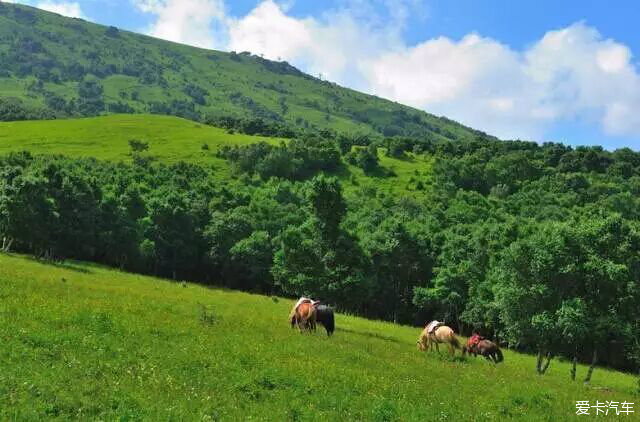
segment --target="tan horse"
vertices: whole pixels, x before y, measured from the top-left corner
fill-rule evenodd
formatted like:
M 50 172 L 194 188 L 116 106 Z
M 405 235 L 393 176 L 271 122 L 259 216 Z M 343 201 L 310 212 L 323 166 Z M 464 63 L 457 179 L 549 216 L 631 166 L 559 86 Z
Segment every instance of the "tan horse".
M 297 325 L 301 333 L 306 330 L 311 331 L 315 331 L 316 327 L 316 319 L 317 315 L 316 308 L 316 302 L 309 300 L 300 300 L 292 310 L 290 314 L 290 321 L 292 328 Z
M 429 334 L 427 326 L 422 332 L 417 342 L 418 349 L 425 352 L 428 348 L 431 352 L 433 348 L 434 343 L 437 351 L 439 351 L 438 345 L 441 343 L 447 344 L 447 346 L 451 355 L 455 355 L 455 349 L 461 348 L 461 345 L 454 332 L 450 327 L 443 325 L 436 329 L 433 333 Z

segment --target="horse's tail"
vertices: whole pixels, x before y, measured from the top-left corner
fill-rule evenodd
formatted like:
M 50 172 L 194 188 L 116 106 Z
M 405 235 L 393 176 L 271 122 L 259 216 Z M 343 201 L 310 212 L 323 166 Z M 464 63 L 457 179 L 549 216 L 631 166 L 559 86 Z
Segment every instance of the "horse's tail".
M 460 342 L 454 332 L 452 331 L 450 342 L 451 345 L 456 348 L 461 348 L 461 346 Z
M 503 354 L 500 349 L 501 348 L 496 347 L 496 354 L 497 356 L 496 363 L 502 362 L 504 359 Z
M 297 321 L 296 315 L 297 311 L 297 307 L 295 305 L 294 307 L 290 313 L 289 316 L 290 324 L 293 329 Z
M 332 310 L 328 310 L 326 317 L 326 322 L 323 322 L 323 326 L 324 325 L 327 332 L 327 335 L 330 336 L 332 335 L 335 329 L 335 321 L 334 314 Z

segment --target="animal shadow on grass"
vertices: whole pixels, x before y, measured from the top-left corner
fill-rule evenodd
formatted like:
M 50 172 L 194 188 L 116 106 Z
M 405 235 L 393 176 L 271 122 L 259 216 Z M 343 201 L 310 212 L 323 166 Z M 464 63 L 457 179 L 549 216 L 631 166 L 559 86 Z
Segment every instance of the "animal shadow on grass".
M 215 324 L 218 318 L 217 317 L 212 306 L 207 306 L 199 303 L 199 314 L 198 318 L 201 324 L 208 326 L 211 326 Z
M 377 333 L 371 332 L 362 331 L 358 331 L 347 328 L 337 328 L 336 330 L 358 335 L 366 337 L 375 338 L 400 344 L 402 341 L 396 338 Z
M 30 256 L 26 258 L 31 261 L 36 262 L 43 265 L 53 266 L 54 267 L 85 274 L 94 274 L 91 270 L 73 263 L 74 262 L 60 261 L 56 261 L 38 258 Z
M 439 354 L 435 349 L 429 353 L 429 351 L 425 352 L 425 356 L 429 358 L 434 358 L 440 360 L 438 361 L 446 362 L 464 364 L 469 364 L 470 362 L 467 356 L 463 356 L 458 353 L 452 356 L 445 347 Z

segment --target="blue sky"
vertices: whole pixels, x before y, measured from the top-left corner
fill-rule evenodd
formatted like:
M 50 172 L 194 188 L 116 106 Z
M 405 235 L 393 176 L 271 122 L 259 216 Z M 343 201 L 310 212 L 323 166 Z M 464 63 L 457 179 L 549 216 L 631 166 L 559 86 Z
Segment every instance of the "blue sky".
M 202 47 L 226 50 L 251 51 L 269 58 L 286 60 L 309 72 L 357 89 L 455 119 L 471 126 L 502 137 L 581 144 L 599 144 L 611 149 L 627 145 L 640 151 L 640 71 L 636 57 L 640 49 L 640 39 L 636 30 L 640 4 L 634 1 L 540 1 L 350 0 L 86 0 L 69 1 L 49 0 L 26 0 L 21 2 L 96 22 Z

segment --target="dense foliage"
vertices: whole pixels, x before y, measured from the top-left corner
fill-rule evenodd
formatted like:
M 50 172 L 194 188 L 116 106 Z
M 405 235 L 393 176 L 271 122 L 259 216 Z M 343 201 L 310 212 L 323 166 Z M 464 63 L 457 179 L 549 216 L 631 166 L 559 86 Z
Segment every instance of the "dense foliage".
M 257 174 L 264 180 L 274 177 L 284 178 L 291 180 L 300 180 L 308 178 L 321 171 L 331 172 L 337 170 L 342 164 L 341 157 L 334 144 L 328 141 L 321 141 L 315 142 L 311 140 L 303 141 L 294 139 L 288 143 L 275 146 L 262 142 L 243 147 L 236 146 L 232 147 L 226 146 L 220 151 L 219 156 L 230 160 L 239 171 L 249 173 L 250 175 Z
M 637 353 L 640 265 L 640 154 L 627 149 L 608 152 L 602 149 L 519 142 L 436 143 L 418 139 L 400 139 L 402 155 L 417 149 L 437 156 L 434 178 L 427 201 L 389 197 L 369 186 L 345 197 L 337 180 L 322 174 L 341 171 L 340 143 L 355 143 L 341 137 L 299 140 L 277 146 L 262 144 L 223 149 L 221 154 L 233 163 L 242 183 L 219 186 L 212 169 L 183 163 L 171 166 L 145 161 L 145 143 L 132 141 L 133 154 L 140 157 L 131 165 L 13 153 L 0 161 L 0 232 L 5 249 L 30 252 L 42 257 L 92 260 L 140 272 L 215 283 L 229 287 L 274 294 L 309 294 L 361 315 L 420 324 L 429 318 L 443 319 L 464 333 L 476 329 L 518 348 L 604 362 L 619 367 L 631 368 Z M 385 142 L 388 151 L 397 142 L 390 137 Z
M 0 121 L 12 121 L 31 120 L 50 119 L 54 117 L 54 114 L 49 110 L 34 107 L 30 107 L 24 104 L 20 99 L 12 97 L 0 98 Z

